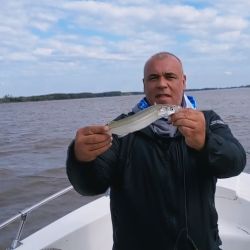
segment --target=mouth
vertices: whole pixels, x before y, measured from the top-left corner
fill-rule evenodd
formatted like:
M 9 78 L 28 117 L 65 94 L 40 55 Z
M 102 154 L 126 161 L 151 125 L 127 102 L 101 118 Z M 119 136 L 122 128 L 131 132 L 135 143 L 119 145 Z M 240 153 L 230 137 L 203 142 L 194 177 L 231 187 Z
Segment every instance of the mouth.
M 157 94 L 155 97 L 156 99 L 169 98 L 172 96 L 168 94 Z

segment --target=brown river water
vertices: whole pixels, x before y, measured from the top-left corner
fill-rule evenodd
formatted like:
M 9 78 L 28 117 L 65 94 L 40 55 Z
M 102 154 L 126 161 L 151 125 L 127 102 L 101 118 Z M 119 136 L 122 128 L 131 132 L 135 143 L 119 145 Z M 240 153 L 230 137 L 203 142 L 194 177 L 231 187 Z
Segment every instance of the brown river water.
M 65 164 L 67 148 L 78 128 L 91 124 L 105 124 L 121 113 L 127 113 L 139 101 L 142 96 L 133 96 L 111 97 L 69 100 L 0 104 L 0 224 L 20 211 L 30 206 L 70 185 L 65 172 Z M 190 92 L 186 94 L 195 96 L 199 109 L 214 109 L 230 127 L 233 133 L 243 145 L 247 153 L 248 162 L 244 171 L 250 173 L 250 92 L 250 88 L 238 88 L 234 89 L 208 90 Z M 58 218 L 98 197 L 82 197 L 74 191 L 70 192 L 55 200 L 48 203 L 30 214 L 23 233 L 23 237 L 51 222 Z M 17 223 L 13 223 L 0 231 L 0 249 L 5 249 L 10 243 L 17 231 Z

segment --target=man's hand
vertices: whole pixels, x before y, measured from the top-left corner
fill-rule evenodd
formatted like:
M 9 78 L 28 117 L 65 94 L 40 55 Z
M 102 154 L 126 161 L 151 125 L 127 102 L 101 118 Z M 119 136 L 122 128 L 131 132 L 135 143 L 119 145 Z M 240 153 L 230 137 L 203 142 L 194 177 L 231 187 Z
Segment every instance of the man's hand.
M 204 146 L 205 142 L 206 130 L 206 126 L 204 114 L 200 111 L 195 110 L 188 108 L 184 108 L 179 111 L 171 116 L 171 120 L 174 126 L 177 126 L 182 135 L 185 137 L 186 144 L 190 147 L 195 149 L 197 150 L 201 150 Z
M 109 130 L 108 126 L 90 126 L 82 128 L 81 128 L 77 131 L 75 139 L 75 144 L 74 148 L 76 159 L 80 161 L 91 161 L 96 159 L 96 157 L 103 153 L 108 149 L 109 149 L 111 145 L 112 139 L 111 135 L 109 134 Z

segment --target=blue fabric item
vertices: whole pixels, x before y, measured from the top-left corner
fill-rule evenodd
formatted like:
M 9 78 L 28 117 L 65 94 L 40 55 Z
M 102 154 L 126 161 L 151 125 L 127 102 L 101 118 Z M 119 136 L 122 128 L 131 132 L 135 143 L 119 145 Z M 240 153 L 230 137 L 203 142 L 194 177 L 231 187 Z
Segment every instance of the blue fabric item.
M 193 107 L 194 108 L 196 109 L 197 105 L 195 98 L 193 96 L 187 95 L 188 100 L 189 100 Z
M 140 101 L 137 105 L 140 110 L 142 110 L 149 107 L 150 105 L 147 100 L 145 96 L 144 98 L 140 100 Z

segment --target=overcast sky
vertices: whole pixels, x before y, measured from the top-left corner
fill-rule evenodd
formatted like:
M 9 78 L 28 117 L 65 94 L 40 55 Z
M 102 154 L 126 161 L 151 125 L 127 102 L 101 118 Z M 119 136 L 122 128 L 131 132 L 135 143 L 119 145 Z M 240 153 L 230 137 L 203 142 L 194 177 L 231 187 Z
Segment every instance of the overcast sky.
M 187 77 L 187 88 L 194 88 L 237 86 L 250 84 L 250 4 L 250 0 L 184 1 L 155 1 L 143 0 L 85 1 L 63 0 L 0 0 L 0 97 L 5 95 L 24 96 L 54 93 L 98 92 L 107 91 L 143 91 L 142 78 L 144 62 L 153 54 L 160 51 L 168 51 L 174 53 L 182 59 Z

